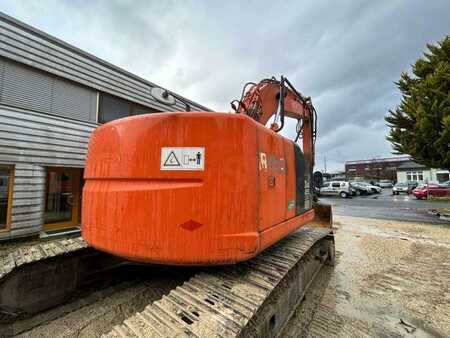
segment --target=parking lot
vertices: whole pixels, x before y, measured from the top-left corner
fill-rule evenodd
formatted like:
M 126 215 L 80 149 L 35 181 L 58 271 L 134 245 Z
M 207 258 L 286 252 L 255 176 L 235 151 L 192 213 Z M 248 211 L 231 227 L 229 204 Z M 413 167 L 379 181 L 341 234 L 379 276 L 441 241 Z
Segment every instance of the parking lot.
M 418 200 L 412 195 L 402 194 L 393 196 L 391 188 L 384 188 L 381 193 L 367 196 L 361 196 L 349 198 L 341 198 L 338 196 L 322 196 L 319 200 L 333 205 L 333 211 L 335 215 L 343 215 L 357 217 L 384 219 L 404 221 L 435 223 L 445 224 L 447 222 L 429 213 L 431 209 L 450 208 L 450 201 L 426 200 Z

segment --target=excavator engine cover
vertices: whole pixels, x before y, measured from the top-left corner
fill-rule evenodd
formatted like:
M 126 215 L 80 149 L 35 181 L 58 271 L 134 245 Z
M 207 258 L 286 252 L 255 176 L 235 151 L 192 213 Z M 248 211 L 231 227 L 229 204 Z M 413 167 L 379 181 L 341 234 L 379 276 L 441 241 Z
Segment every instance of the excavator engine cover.
M 207 265 L 230 264 L 249 259 L 287 235 L 313 219 L 311 166 L 299 146 L 243 114 L 199 112 L 175 112 L 150 114 L 125 118 L 105 124 L 94 131 L 89 146 L 85 174 L 85 184 L 83 192 L 82 237 L 94 248 L 135 261 L 179 265 Z

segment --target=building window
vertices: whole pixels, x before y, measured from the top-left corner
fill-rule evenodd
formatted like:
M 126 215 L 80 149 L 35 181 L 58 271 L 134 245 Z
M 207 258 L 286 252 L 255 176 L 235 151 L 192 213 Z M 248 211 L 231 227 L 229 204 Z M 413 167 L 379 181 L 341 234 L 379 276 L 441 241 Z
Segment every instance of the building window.
M 100 96 L 99 112 L 98 121 L 100 123 L 104 123 L 109 122 L 113 120 L 129 116 L 130 114 L 130 103 L 125 100 L 119 98 L 108 94 L 101 93 Z
M 126 100 L 104 93 L 100 93 L 99 110 L 98 123 L 104 123 L 109 122 L 114 120 L 132 115 L 138 115 L 158 112 L 157 110 L 138 104 L 130 102 Z
M 10 224 L 10 219 L 12 202 L 13 174 L 13 167 L 0 165 L 0 231 L 8 231 Z
M 449 181 L 450 179 L 450 174 L 448 173 L 437 173 L 436 175 L 437 181 L 441 183 L 444 182 Z
M 421 171 L 410 171 L 406 173 L 407 179 L 407 181 L 423 181 L 423 172 Z
M 47 174 L 45 202 L 44 225 L 44 229 L 49 230 L 47 229 L 61 228 L 78 225 L 79 221 L 79 215 L 81 196 L 81 188 L 82 183 L 81 179 L 82 175 L 82 169 L 74 168 L 47 168 Z
M 139 104 L 133 103 L 131 107 L 131 115 L 141 115 L 143 114 L 156 113 L 160 111 L 144 106 Z

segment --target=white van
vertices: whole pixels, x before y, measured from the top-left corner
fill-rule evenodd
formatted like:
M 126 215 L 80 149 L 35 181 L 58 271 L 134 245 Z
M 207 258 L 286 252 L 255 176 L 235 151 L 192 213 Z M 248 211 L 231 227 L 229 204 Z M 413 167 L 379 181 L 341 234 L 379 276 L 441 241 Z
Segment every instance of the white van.
M 353 195 L 353 189 L 350 184 L 349 182 L 341 181 L 330 181 L 332 182 L 328 182 L 324 183 L 320 189 L 320 194 L 323 195 L 338 195 L 343 198 L 346 198 L 352 195 Z

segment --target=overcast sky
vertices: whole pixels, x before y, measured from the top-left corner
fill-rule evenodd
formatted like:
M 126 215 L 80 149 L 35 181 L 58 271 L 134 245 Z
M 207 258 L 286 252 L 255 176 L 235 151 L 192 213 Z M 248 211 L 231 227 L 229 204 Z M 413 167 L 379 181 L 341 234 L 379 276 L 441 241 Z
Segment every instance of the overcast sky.
M 450 1 L 423 1 L 419 0 L 391 1 L 202 1 L 90 1 L 0 0 L 0 10 L 8 14 L 116 65 L 218 111 L 230 111 L 229 101 L 239 97 L 245 82 L 285 74 L 303 95 L 311 96 L 317 111 L 319 127 L 316 160 L 316 169 L 323 169 L 326 155 L 328 170 L 342 170 L 346 160 L 391 156 L 391 148 L 385 139 L 387 131 L 383 117 L 399 102 L 399 94 L 394 84 L 402 71 L 410 71 L 410 65 L 424 52 L 426 42 L 435 42 L 450 34 Z M 284 134 L 291 136 L 295 133 L 290 124 Z

